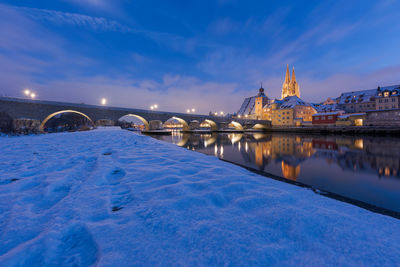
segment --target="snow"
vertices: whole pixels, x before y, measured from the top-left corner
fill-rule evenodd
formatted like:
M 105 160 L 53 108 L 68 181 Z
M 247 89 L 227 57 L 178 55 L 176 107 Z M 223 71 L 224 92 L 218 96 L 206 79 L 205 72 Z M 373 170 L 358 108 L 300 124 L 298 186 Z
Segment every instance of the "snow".
M 316 194 L 309 190 L 263 177 L 226 162 L 128 131 L 111 128 L 75 133 L 64 133 L 18 137 L 0 137 L 0 266 L 51 266 L 68 265 L 84 266 L 93 265 L 103 266 L 196 265 L 229 265 L 233 266 L 254 265 L 288 265 L 395 266 L 400 264 L 400 221 L 394 218 L 378 214 Z
M 336 112 L 338 111 L 334 112 L 330 112 L 320 113 L 316 113 L 311 116 L 315 117 L 313 116 L 329 115 L 337 115 L 342 113 L 340 112 Z
M 281 109 L 288 108 L 293 108 L 298 105 L 305 106 L 310 106 L 310 104 L 303 101 L 303 100 L 296 96 L 288 96 L 282 100 L 282 103 L 280 107 Z

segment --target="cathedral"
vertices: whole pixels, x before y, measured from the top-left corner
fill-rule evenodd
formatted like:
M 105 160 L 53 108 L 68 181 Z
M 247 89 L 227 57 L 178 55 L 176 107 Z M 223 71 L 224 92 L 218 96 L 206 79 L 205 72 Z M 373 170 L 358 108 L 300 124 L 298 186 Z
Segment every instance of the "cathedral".
M 244 117 L 244 118 L 270 120 L 273 126 L 299 126 L 305 123 L 311 123 L 312 119 L 312 115 L 316 113 L 314 106 L 300 99 L 299 85 L 296 80 L 294 67 L 292 73 L 292 77 L 290 77 L 289 67 L 287 64 L 286 73 L 282 89 L 281 99 L 269 99 L 264 92 L 264 88 L 260 87 L 258 95 L 246 98 L 243 103 L 236 116 L 239 118 Z
M 292 73 L 292 77 L 290 77 L 289 67 L 287 64 L 286 74 L 284 82 L 282 86 L 282 92 L 281 99 L 283 99 L 289 96 L 296 96 L 300 99 L 300 95 L 299 86 L 296 80 L 295 72 L 293 67 Z

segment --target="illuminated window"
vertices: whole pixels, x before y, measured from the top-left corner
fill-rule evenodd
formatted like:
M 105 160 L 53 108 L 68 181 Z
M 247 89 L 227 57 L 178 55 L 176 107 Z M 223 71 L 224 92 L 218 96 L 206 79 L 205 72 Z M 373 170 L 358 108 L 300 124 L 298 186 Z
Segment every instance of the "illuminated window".
M 385 92 L 384 93 L 384 97 L 388 97 L 389 96 L 389 92 L 387 91 Z

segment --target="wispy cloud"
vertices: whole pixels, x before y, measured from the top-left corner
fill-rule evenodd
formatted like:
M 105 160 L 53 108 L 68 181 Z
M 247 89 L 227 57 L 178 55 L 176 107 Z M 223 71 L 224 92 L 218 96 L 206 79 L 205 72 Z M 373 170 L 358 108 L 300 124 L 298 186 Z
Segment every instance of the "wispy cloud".
M 81 27 L 87 28 L 98 31 L 104 31 L 127 32 L 140 32 L 129 27 L 123 25 L 116 21 L 112 20 L 102 17 L 96 17 L 80 14 L 59 11 L 43 9 L 23 7 L 13 7 L 17 10 L 23 13 L 29 17 L 35 20 L 50 22 L 61 25 L 65 25 L 66 24 Z

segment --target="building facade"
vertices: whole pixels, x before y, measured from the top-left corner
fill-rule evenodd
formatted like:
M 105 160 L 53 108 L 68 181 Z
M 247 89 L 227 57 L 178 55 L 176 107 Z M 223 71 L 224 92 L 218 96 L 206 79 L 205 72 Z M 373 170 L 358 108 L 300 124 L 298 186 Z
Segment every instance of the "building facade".
M 382 90 L 379 86 L 377 90 L 377 95 L 375 100 L 376 106 L 376 110 L 400 109 L 400 86 L 394 86 L 392 87 L 386 87 Z
M 313 125 L 328 126 L 332 126 L 336 125 L 337 117 L 342 114 L 339 112 L 327 112 L 325 113 L 316 113 L 312 115 L 312 123 Z
M 297 124 L 304 122 L 312 122 L 312 115 L 317 112 L 314 107 L 310 104 L 305 102 L 296 96 L 290 96 L 280 100 L 276 100 L 269 104 L 264 107 L 264 114 L 263 118 L 266 120 L 271 120 L 273 126 L 294 126 Z

